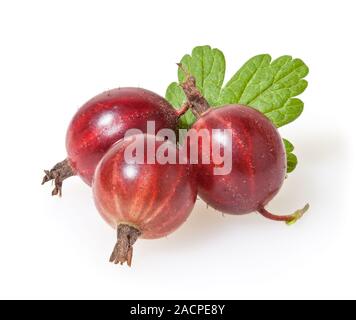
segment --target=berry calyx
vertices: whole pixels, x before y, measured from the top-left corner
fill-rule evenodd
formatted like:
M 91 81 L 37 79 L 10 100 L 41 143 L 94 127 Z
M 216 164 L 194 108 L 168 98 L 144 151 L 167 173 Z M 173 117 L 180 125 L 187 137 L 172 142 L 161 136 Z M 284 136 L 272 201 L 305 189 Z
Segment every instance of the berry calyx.
M 132 226 L 124 224 L 120 224 L 117 228 L 117 242 L 115 246 L 114 250 L 110 258 L 110 262 L 112 262 L 115 264 L 119 264 L 123 265 L 125 262 L 130 267 L 132 263 L 133 251 L 133 246 L 136 241 L 140 237 L 141 233 L 138 229 Z
M 42 181 L 42 185 L 50 181 L 53 181 L 55 186 L 52 192 L 52 196 L 53 196 L 57 195 L 61 197 L 62 195 L 62 189 L 63 181 L 68 178 L 75 175 L 75 174 L 67 159 L 57 164 L 50 170 L 44 170 L 45 174 Z

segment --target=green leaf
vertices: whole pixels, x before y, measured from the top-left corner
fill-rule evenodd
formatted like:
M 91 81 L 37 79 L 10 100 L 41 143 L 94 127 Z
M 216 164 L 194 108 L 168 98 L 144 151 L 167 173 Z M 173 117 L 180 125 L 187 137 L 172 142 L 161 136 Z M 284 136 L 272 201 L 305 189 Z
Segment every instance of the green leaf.
M 268 67 L 272 58 L 268 55 L 260 55 L 252 58 L 244 64 L 242 68 L 237 72 L 225 86 L 222 91 L 219 100 L 219 105 L 239 103 L 245 102 L 254 97 L 256 92 L 265 90 L 273 80 L 273 76 Z
M 283 139 L 284 145 L 285 145 L 285 149 L 287 153 L 290 153 L 294 151 L 294 147 L 292 143 L 286 139 Z
M 225 59 L 223 53 L 217 49 L 213 49 L 209 46 L 200 46 L 193 49 L 191 55 L 185 55 L 180 61 L 186 71 L 195 77 L 197 86 L 209 103 L 210 105 L 215 106 L 218 104 L 222 86 L 224 81 L 225 71 Z M 170 84 L 166 92 L 166 99 L 176 108 L 180 108 L 185 101 L 185 95 L 179 85 L 185 80 L 185 75 L 182 69 L 178 69 L 178 76 L 179 84 L 175 82 Z M 189 128 L 196 120 L 190 110 L 181 119 L 181 127 L 185 128 Z
M 175 83 L 171 83 L 167 89 L 166 94 L 166 98 L 176 109 L 180 109 L 183 104 L 186 100 L 185 95 L 182 89 L 178 84 L 174 82 Z M 185 116 L 180 117 L 180 122 L 179 127 L 183 129 L 189 129 L 191 125 L 196 121 L 195 117 L 191 111 L 192 110 L 188 110 L 184 115 Z
M 294 147 L 292 144 L 292 143 L 285 139 L 283 139 L 284 144 L 285 146 L 287 161 L 287 172 L 290 173 L 295 170 L 296 167 L 298 163 L 298 160 L 296 156 L 293 152 L 294 151 Z
M 195 48 L 194 48 L 191 55 L 186 55 L 182 58 L 181 63 L 188 73 L 194 75 L 196 81 L 196 85 L 211 106 L 216 106 L 219 98 L 225 75 L 225 59 L 223 53 L 217 49 L 213 49 L 209 46 L 200 46 Z M 183 71 L 179 68 L 178 73 L 179 84 L 185 80 L 186 76 Z
M 309 72 L 308 68 L 302 60 L 298 59 L 294 59 L 290 56 L 283 56 L 273 61 L 269 54 L 262 54 L 254 57 L 245 63 L 242 67 L 222 89 L 218 104 L 221 105 L 237 103 L 251 106 L 264 113 L 278 128 L 293 121 L 301 115 L 304 105 L 302 101 L 293 97 L 302 93 L 307 88 L 307 81 L 303 79 Z
M 295 97 L 301 94 L 306 88 L 308 84 L 304 79 L 310 70 L 301 59 L 294 59 L 290 56 L 282 56 L 272 61 L 271 55 L 265 54 L 258 55 L 248 60 L 223 88 L 226 64 L 223 53 L 217 49 L 213 49 L 209 46 L 200 46 L 193 49 L 192 53 L 183 57 L 180 61 L 187 72 L 195 77 L 198 88 L 212 107 L 222 106 L 228 104 L 244 104 L 255 108 L 264 113 L 278 128 L 297 119 L 303 111 L 304 105 L 302 101 Z M 170 84 L 166 92 L 166 99 L 177 109 L 181 108 L 186 99 L 180 84 L 184 81 L 186 76 L 182 69 L 178 69 L 178 81 Z M 296 168 L 298 162 L 297 157 L 293 153 L 294 147 L 289 141 L 285 140 L 288 168 L 288 174 Z M 196 120 L 192 112 L 188 111 L 185 115 L 180 118 L 180 128 L 189 128 Z

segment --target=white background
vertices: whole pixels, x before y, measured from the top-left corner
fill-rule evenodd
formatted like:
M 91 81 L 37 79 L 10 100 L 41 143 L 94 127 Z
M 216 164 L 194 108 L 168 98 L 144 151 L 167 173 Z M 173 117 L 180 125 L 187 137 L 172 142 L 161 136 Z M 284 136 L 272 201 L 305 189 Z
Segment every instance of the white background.
M 0 209 L 0 298 L 107 298 L 111 299 L 170 298 L 286 299 L 295 298 L 356 298 L 356 261 L 355 159 L 356 74 L 355 59 L 355 1 L 185 1 L 13 1 L 0 2 L 0 128 L 1 146 Z M 242 217 L 222 216 L 199 201 L 190 219 L 178 232 L 161 240 L 137 242 L 133 268 L 115 266 L 107 262 L 115 241 L 115 232 L 101 220 L 93 204 L 91 190 L 76 177 L 68 180 L 64 187 L 64 197 L 60 199 L 50 197 L 51 186 L 40 187 L 42 170 L 65 158 L 64 138 L 68 123 L 79 106 L 98 93 L 117 86 L 141 86 L 164 95 L 166 86 L 176 78 L 176 62 L 194 47 L 203 43 L 219 48 L 227 55 L 227 79 L 251 56 L 261 53 L 269 53 L 275 58 L 286 53 L 301 58 L 310 66 L 309 87 L 302 96 L 306 110 L 297 121 L 281 129 L 282 135 L 294 142 L 300 163 L 295 173 L 291 174 L 280 194 L 270 204 L 269 209 L 282 213 L 290 212 L 309 202 L 312 208 L 305 218 L 292 227 L 269 221 L 255 214 Z

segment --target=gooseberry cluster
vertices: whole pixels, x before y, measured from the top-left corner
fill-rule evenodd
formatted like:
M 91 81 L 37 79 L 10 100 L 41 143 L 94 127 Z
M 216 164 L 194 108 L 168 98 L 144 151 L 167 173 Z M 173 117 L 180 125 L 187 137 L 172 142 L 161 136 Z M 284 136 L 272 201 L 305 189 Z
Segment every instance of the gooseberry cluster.
M 70 123 L 66 138 L 67 158 L 44 173 L 43 184 L 53 180 L 55 187 L 51 195 L 62 195 L 62 185 L 64 180 L 77 174 L 92 188 L 96 205 L 103 219 L 117 230 L 117 242 L 110 259 L 111 262 L 131 265 L 134 242 L 139 238 L 152 239 L 164 237 L 173 232 L 185 222 L 192 210 L 198 195 L 210 206 L 224 213 L 236 215 L 258 212 L 267 218 L 288 223 L 294 223 L 306 212 L 308 206 L 290 215 L 276 215 L 267 211 L 265 207 L 275 196 L 281 188 L 286 176 L 286 154 L 282 139 L 273 123 L 256 109 L 241 105 L 227 105 L 212 109 L 197 87 L 193 76 L 187 75 L 182 87 L 186 97 L 186 102 L 178 112 L 162 97 L 150 91 L 139 88 L 121 88 L 108 91 L 93 98 L 81 107 Z M 178 155 L 178 150 L 189 141 L 185 140 L 179 144 L 177 140 L 165 139 L 147 131 L 147 122 L 155 122 L 154 134 L 163 129 L 177 130 L 180 117 L 190 108 L 197 120 L 190 130 L 205 130 L 210 136 L 208 149 L 202 147 L 201 139 L 195 141 L 198 152 L 198 163 L 190 163 L 189 158 L 172 163 L 165 161 L 168 152 Z M 207 152 L 211 153 L 225 139 L 230 139 L 231 169 L 229 173 L 224 175 L 216 175 L 213 170 L 221 164 L 216 162 L 204 163 L 201 160 Z M 164 147 L 164 151 L 156 154 L 156 162 L 148 161 L 146 152 L 142 162 L 127 161 L 126 154 L 127 150 L 134 141 L 140 143 L 153 146 L 157 149 Z M 229 137 L 219 136 L 219 140 L 212 132 L 218 129 L 224 134 L 224 129 L 230 129 Z M 126 132 L 131 129 L 141 130 L 127 137 Z

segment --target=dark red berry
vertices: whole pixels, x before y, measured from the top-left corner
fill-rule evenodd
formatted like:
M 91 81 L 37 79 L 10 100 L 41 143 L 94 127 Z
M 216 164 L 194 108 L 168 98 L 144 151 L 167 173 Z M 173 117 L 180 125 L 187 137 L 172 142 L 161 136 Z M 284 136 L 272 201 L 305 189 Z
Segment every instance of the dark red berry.
M 308 208 L 307 206 L 291 215 L 283 216 L 277 216 L 267 211 L 265 207 L 275 196 L 282 186 L 286 176 L 286 156 L 283 142 L 276 128 L 268 118 L 258 111 L 250 107 L 239 105 L 229 105 L 216 108 L 211 108 L 196 87 L 194 77 L 188 77 L 187 81 L 182 85 L 193 112 L 198 119 L 190 130 L 208 130 L 210 142 L 208 146 L 211 162 L 204 165 L 201 160 L 203 155 L 202 140 L 199 140 L 198 152 L 200 161 L 197 167 L 197 173 L 199 196 L 214 208 L 222 212 L 232 214 L 244 214 L 257 211 L 268 218 L 279 221 L 294 222 L 301 217 Z M 215 163 L 212 154 L 214 146 L 221 147 L 221 141 L 230 141 L 225 152 L 230 152 L 232 161 L 231 172 L 225 175 L 216 175 L 213 170 L 221 164 Z M 219 135 L 212 134 L 214 129 L 219 131 Z M 231 133 L 224 132 L 223 129 L 229 129 Z
M 125 149 L 134 142 L 138 144 L 153 145 L 156 150 L 164 143 L 167 150 L 178 153 L 177 145 L 169 141 L 158 141 L 154 135 L 139 134 L 122 140 L 113 146 L 103 158 L 96 171 L 93 184 L 93 191 L 96 205 L 103 218 L 113 227 L 117 230 L 118 240 L 110 261 L 122 264 L 126 262 L 130 265 L 132 257 L 132 247 L 137 238 L 153 239 L 167 236 L 183 224 L 189 215 L 196 201 L 197 191 L 196 177 L 190 164 L 176 164 L 172 163 L 160 164 L 162 155 L 157 155 L 155 163 L 147 164 L 147 148 L 145 152 L 145 159 L 144 163 L 139 164 L 125 160 Z
M 176 111 L 164 98 L 150 91 L 139 88 L 121 88 L 108 91 L 95 97 L 82 106 L 72 119 L 67 132 L 66 143 L 67 151 L 68 155 L 66 160 L 58 164 L 51 171 L 47 171 L 43 183 L 54 179 L 56 187 L 52 194 L 60 194 L 63 180 L 68 177 L 74 175 L 78 175 L 89 185 L 91 185 L 95 169 L 98 163 L 111 146 L 123 137 L 128 129 L 138 129 L 145 133 L 147 130 L 147 121 L 155 121 L 155 133 L 161 129 L 166 128 L 175 130 L 180 112 Z
M 212 134 L 212 129 L 231 129 L 232 137 L 232 150 L 225 150 L 232 153 L 232 171 L 227 175 L 214 175 L 215 163 L 205 164 L 200 163 L 197 167 L 199 186 L 199 195 L 210 205 L 220 211 L 235 214 L 242 214 L 249 213 L 265 206 L 280 190 L 286 175 L 286 161 L 283 143 L 276 129 L 266 117 L 254 109 L 239 105 L 230 105 L 221 108 L 211 109 L 204 113 L 193 126 L 192 130 L 200 130 L 205 129 L 209 130 L 212 144 L 218 145 L 222 140 L 229 140 L 229 137 L 222 137 L 223 131 L 219 135 L 219 141 L 214 140 L 218 137 Z

